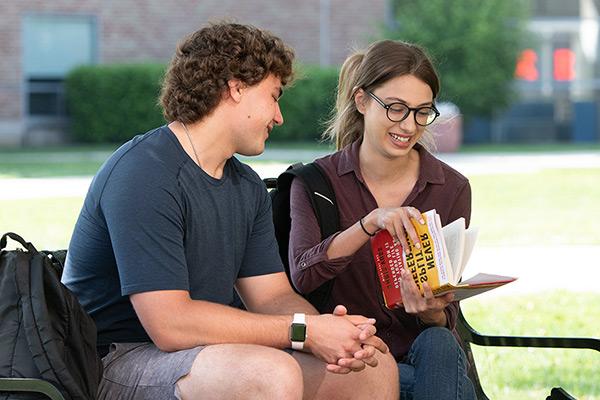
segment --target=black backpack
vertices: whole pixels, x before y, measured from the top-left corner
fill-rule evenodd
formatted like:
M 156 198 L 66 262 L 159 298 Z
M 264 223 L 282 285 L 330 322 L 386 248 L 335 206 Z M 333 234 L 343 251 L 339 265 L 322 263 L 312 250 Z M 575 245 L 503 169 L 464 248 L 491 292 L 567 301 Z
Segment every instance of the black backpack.
M 288 258 L 289 236 L 291 226 L 290 209 L 290 191 L 292 180 L 297 177 L 301 179 L 307 189 L 311 203 L 321 230 L 321 238 L 325 239 L 340 229 L 338 210 L 335 195 L 329 180 L 323 171 L 316 163 L 312 162 L 305 165 L 298 163 L 291 166 L 277 178 L 267 178 L 263 180 L 270 191 L 273 213 L 273 219 L 275 230 L 275 235 L 278 243 L 280 256 L 290 283 L 294 287 L 291 281 Z M 332 312 L 325 309 L 330 295 L 334 279 L 328 281 L 310 293 L 302 295 L 321 312 Z
M 81 400 L 95 399 L 102 372 L 102 363 L 96 351 L 96 328 L 92 319 L 83 309 L 75 297 L 60 281 L 66 251 L 49 252 L 45 251 L 37 251 L 33 245 L 14 233 L 5 233 L 0 240 L 0 378 L 37 378 L 47 381 L 56 387 L 66 399 Z M 20 243 L 25 248 L 11 251 L 5 250 L 8 237 Z M 4 394 L 0 394 L 0 399 L 12 398 Z

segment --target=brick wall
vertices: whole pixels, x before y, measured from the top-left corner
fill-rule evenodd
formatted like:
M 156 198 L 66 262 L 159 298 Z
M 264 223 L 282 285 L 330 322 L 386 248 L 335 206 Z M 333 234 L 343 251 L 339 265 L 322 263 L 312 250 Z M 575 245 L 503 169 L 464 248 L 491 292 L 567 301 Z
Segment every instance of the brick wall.
M 351 46 L 364 46 L 377 31 L 377 24 L 383 23 L 385 16 L 385 0 L 282 0 L 278 1 L 258 0 L 175 0 L 167 2 L 160 0 L 9 0 L 2 3 L 0 15 L 0 145 L 4 136 L 10 135 L 6 130 L 14 130 L 14 126 L 25 126 L 23 106 L 22 47 L 21 36 L 23 16 L 32 14 L 87 15 L 96 16 L 98 40 L 98 57 L 100 63 L 153 60 L 166 62 L 171 56 L 177 43 L 184 35 L 197 29 L 208 21 L 226 19 L 255 25 L 269 30 L 281 37 L 296 50 L 298 60 L 305 63 L 316 64 L 325 61 L 331 64 L 340 64 L 347 55 Z M 329 24 L 322 32 L 320 12 L 325 9 Z M 329 49 L 329 54 L 322 54 L 322 48 Z M 328 43 L 320 43 L 324 37 Z

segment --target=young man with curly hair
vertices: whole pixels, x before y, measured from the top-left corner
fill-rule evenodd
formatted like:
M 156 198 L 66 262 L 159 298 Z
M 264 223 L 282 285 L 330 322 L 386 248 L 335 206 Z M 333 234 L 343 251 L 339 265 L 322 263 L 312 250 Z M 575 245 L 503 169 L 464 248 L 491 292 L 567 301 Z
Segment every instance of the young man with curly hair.
M 210 399 L 398 398 L 396 365 L 383 342 L 375 336 L 374 319 L 348 314 L 342 305 L 331 314 L 321 315 L 292 290 L 283 271 L 272 226 L 269 196 L 257 173 L 236 159 L 233 154 L 260 155 L 273 126 L 284 123 L 278 103 L 283 87 L 291 80 L 293 53 L 277 36 L 250 26 L 220 22 L 191 33 L 178 47 L 164 79 L 160 101 L 168 124 L 134 138 L 116 151 L 103 165 L 92 182 L 71 240 L 63 279 L 97 323 L 99 348 L 105 368 L 99 395 L 100 399 Z M 231 307 L 236 290 L 248 311 Z

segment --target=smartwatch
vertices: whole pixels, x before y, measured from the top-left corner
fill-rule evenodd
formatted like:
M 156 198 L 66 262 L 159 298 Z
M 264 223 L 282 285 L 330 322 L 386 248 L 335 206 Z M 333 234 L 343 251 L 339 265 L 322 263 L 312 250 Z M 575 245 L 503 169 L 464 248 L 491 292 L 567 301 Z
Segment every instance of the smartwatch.
M 290 326 L 289 334 L 289 338 L 291 342 L 291 346 L 293 350 L 303 350 L 305 341 L 307 336 L 307 332 L 305 320 L 305 314 L 301 313 L 295 313 L 293 316 L 293 320 Z

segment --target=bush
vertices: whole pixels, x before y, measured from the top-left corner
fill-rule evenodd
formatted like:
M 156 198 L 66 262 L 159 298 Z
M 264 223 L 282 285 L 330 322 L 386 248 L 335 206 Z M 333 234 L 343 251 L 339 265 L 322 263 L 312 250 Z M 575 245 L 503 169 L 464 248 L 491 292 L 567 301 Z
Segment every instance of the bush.
M 72 123 L 71 132 L 73 140 L 77 142 L 123 142 L 137 134 L 142 133 L 165 123 L 158 102 L 161 80 L 165 70 L 165 65 L 152 64 L 148 65 L 114 65 L 86 66 L 77 68 L 68 75 L 66 82 L 66 91 L 67 103 Z M 298 79 L 292 87 L 286 89 L 280 103 L 285 123 L 273 131 L 272 139 L 276 141 L 313 141 L 320 138 L 323 128 L 322 124 L 331 112 L 335 99 L 338 70 L 333 68 L 301 67 L 298 72 Z
M 324 129 L 323 125 L 330 115 L 335 102 L 338 74 L 338 68 L 323 68 L 312 66 L 314 67 L 299 67 L 298 76 L 292 87 L 285 89 L 284 94 L 280 101 L 280 104 L 284 119 L 284 125 L 275 128 L 269 140 L 278 141 L 312 141 L 319 140 Z
M 141 64 L 137 65 L 116 65 L 84 66 L 76 68 L 66 77 L 66 93 L 67 105 L 71 119 L 71 134 L 74 141 L 81 142 L 124 142 L 139 133 L 143 133 L 165 123 L 160 108 L 157 104 L 160 88 L 160 83 L 166 67 L 161 64 Z

